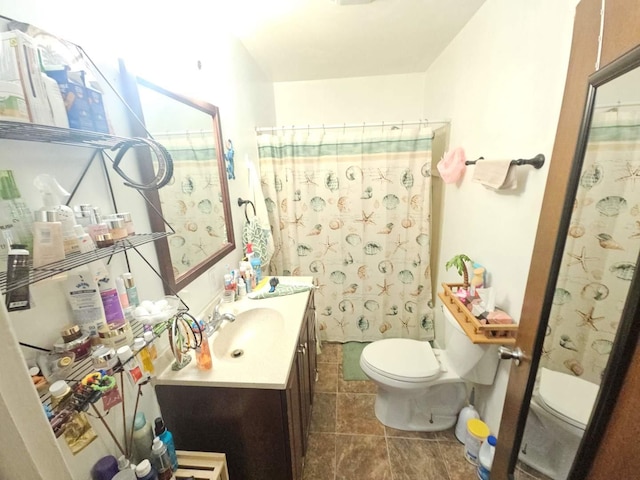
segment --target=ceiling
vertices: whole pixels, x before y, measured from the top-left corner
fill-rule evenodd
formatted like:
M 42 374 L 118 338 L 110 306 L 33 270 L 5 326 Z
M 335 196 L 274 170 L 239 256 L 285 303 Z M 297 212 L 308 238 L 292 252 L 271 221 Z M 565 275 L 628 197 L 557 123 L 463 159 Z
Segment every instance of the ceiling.
M 424 72 L 486 0 L 270 0 L 234 0 L 227 4 L 229 27 L 274 82 L 307 80 Z M 350 5 L 354 1 L 369 3 Z

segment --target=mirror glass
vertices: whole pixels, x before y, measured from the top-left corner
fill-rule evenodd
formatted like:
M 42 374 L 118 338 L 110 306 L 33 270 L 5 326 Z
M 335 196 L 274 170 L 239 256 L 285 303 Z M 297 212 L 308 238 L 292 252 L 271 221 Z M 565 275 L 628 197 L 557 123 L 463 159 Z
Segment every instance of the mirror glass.
M 135 88 L 128 89 L 129 104 L 136 115 L 144 124 L 147 133 L 167 149 L 173 160 L 173 178 L 165 187 L 150 193 L 150 217 L 154 231 L 173 229 L 174 234 L 157 242 L 157 247 L 161 273 L 166 282 L 167 293 L 174 293 L 187 285 L 235 247 L 231 217 L 223 147 L 218 109 L 213 105 L 177 94 L 138 77 L 135 82 Z M 147 158 L 146 164 L 151 166 L 152 158 Z M 131 99 L 132 89 L 136 97 Z
M 590 416 L 612 351 L 620 323 L 626 321 L 623 313 L 640 249 L 640 67 L 597 87 L 588 125 L 585 149 L 559 272 L 526 426 L 518 458 L 524 463 L 547 477 L 558 479 L 567 478 Z

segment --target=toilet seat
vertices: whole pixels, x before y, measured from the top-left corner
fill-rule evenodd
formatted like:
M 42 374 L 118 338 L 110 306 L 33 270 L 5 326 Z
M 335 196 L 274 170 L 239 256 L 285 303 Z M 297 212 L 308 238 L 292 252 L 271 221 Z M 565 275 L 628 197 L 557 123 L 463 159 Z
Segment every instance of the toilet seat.
M 574 376 L 542 368 L 539 384 L 538 399 L 541 407 L 546 409 L 552 414 L 573 426 L 585 430 L 599 389 L 597 385 Z
M 361 359 L 370 369 L 383 376 L 398 381 L 415 383 L 429 381 L 441 371 L 440 364 L 428 342 L 409 339 L 389 339 L 379 340 L 368 345 L 363 350 Z

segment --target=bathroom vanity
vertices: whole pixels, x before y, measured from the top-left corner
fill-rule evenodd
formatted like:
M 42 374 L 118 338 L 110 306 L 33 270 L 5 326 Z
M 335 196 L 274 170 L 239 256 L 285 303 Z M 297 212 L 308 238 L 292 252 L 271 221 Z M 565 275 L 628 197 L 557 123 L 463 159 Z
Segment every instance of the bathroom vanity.
M 173 371 L 170 366 L 158 375 L 155 388 L 159 404 L 167 426 L 172 431 L 177 449 L 226 453 L 230 479 L 288 479 L 297 480 L 302 478 L 303 459 L 306 448 L 316 374 L 316 343 L 314 298 L 313 290 L 295 294 L 259 300 L 246 299 L 221 306 L 221 311 L 236 314 L 235 322 L 223 324 L 209 339 L 214 367 L 208 371 L 199 370 L 194 361 L 179 371 Z M 287 277 L 280 280 L 288 283 L 311 283 L 312 277 Z

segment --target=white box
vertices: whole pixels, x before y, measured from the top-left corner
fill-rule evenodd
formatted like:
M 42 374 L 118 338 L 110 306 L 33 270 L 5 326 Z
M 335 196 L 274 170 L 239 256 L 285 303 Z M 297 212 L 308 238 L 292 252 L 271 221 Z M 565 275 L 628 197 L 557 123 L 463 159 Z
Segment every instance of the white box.
M 31 37 L 19 31 L 0 32 L 0 81 L 19 83 L 22 87 L 31 122 L 44 125 L 54 125 L 53 118 L 39 64 L 37 48 Z

